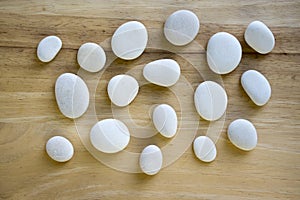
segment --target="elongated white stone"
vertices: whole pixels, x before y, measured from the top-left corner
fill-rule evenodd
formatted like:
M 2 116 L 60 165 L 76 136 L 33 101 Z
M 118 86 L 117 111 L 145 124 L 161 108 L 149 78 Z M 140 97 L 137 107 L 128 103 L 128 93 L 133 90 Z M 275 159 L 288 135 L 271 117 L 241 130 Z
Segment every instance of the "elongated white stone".
M 238 119 L 230 123 L 227 131 L 228 137 L 232 144 L 233 144 L 238 148 L 242 150 L 249 151 L 255 148 L 257 144 L 257 134 L 256 130 L 254 126 L 250 121 L 243 119 Z
M 130 140 L 130 134 L 128 129 L 126 125 L 122 122 L 118 120 L 114 119 L 105 119 L 96 123 L 92 128 L 90 132 L 90 140 L 93 146 L 98 150 L 105 153 L 115 153 L 125 149 L 128 144 Z
M 83 115 L 87 109 L 89 104 L 89 91 L 87 86 L 83 80 L 78 76 L 74 74 L 70 73 L 64 73 L 57 78 L 55 86 L 55 94 L 57 103 L 60 110 L 63 115 L 67 117 L 72 119 L 77 118 Z
M 60 38 L 56 36 L 47 36 L 40 41 L 37 48 L 37 56 L 41 62 L 49 62 L 54 59 L 62 47 L 62 42 Z
M 141 170 L 146 174 L 149 175 L 153 175 L 157 174 L 160 170 L 162 166 L 163 160 L 162 152 L 161 152 L 160 148 L 155 145 L 149 145 L 143 150 L 140 156 L 139 162 Z
M 81 46 L 78 51 L 77 56 L 77 60 L 80 67 L 90 72 L 97 72 L 101 70 L 104 66 L 106 61 L 106 55 L 102 47 L 95 43 L 86 43 L 82 45 Z
M 197 158 L 204 162 L 211 162 L 216 158 L 217 152 L 216 147 L 214 143 L 209 137 L 205 136 L 198 136 L 194 141 L 193 146 L 194 152 Z
M 241 81 L 242 86 L 247 94 L 256 105 L 261 106 L 265 105 L 269 100 L 271 96 L 271 87 L 267 79 L 259 72 L 255 70 L 248 70 L 242 74 Z
M 145 79 L 154 84 L 161 86 L 168 87 L 173 85 L 179 80 L 180 74 L 180 67 L 178 63 L 174 60 L 170 59 L 161 59 L 149 63 L 144 67 L 143 71 L 143 75 Z
M 121 25 L 115 32 L 112 37 L 111 42 L 111 46 L 114 53 L 117 57 L 127 60 L 132 60 L 138 57 L 142 54 L 146 47 L 148 40 L 148 34 L 146 28 L 141 22 L 135 21 L 130 21 Z
M 49 156 L 50 157 L 54 160 L 58 162 L 65 162 L 69 160 L 73 157 L 74 151 L 74 150 L 73 146 L 69 140 L 64 137 L 60 136 L 54 136 L 47 141 L 46 147 L 46 151 Z

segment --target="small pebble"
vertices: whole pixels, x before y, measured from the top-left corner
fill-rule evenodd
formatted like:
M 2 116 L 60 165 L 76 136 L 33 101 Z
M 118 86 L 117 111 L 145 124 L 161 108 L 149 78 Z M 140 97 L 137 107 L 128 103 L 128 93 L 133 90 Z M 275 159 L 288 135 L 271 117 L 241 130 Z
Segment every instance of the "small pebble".
M 205 81 L 200 84 L 197 88 L 194 95 L 194 101 L 196 109 L 199 115 L 204 119 L 210 121 L 214 121 L 220 118 L 225 113 L 227 106 L 227 95 L 225 90 L 218 83 L 211 81 Z
M 243 119 L 238 119 L 234 121 L 229 125 L 227 134 L 229 139 L 233 145 L 234 145 L 238 148 L 245 151 L 249 151 L 255 148 L 257 144 L 257 134 L 256 130 L 254 126 L 250 121 Z
M 139 90 L 139 86 L 137 81 L 136 80 L 136 79 L 131 76 L 127 75 L 118 75 L 116 76 L 115 76 L 109 81 L 107 89 L 109 98 L 116 106 L 123 107 L 128 105 L 134 100 L 137 95 Z
M 115 153 L 125 149 L 128 144 L 130 140 L 130 134 L 128 129 L 126 125 L 122 122 L 118 120 L 114 119 L 105 119 L 96 123 L 92 128 L 90 132 L 90 140 L 93 146 L 98 150 L 105 153 Z
M 55 93 L 56 99 L 59 109 L 63 115 L 67 117 L 72 119 L 77 118 L 83 115 L 87 109 L 89 104 L 89 91 L 87 86 L 83 80 L 78 76 L 74 74 L 70 73 L 64 73 L 57 78 L 55 85 Z
M 180 67 L 178 63 L 174 60 L 170 59 L 161 59 L 149 63 L 144 67 L 143 71 L 143 75 L 145 79 L 152 83 L 160 86 L 167 87 L 174 85 L 179 79 L 180 75 Z
M 254 21 L 250 23 L 247 28 L 244 35 L 245 40 L 249 46 L 259 53 L 264 54 L 271 52 L 275 45 L 275 39 L 273 34 L 271 31 L 263 22 L 259 21 Z
M 140 56 L 144 51 L 146 47 L 148 40 L 148 34 L 145 26 L 141 23 L 137 21 L 130 21 L 121 25 L 115 32 L 112 37 L 111 42 L 111 46 L 113 51 L 116 56 L 125 60 L 132 60 Z
M 139 162 L 141 170 L 146 174 L 149 175 L 153 175 L 157 174 L 160 170 L 162 166 L 163 160 L 162 152 L 161 152 L 160 148 L 155 145 L 150 145 L 143 149 L 143 150 L 140 156 Z
M 205 136 L 198 136 L 194 141 L 193 146 L 194 152 L 197 158 L 204 162 L 211 162 L 214 160 L 215 160 L 217 153 L 216 147 L 214 143 L 209 137 Z
M 101 70 L 104 66 L 106 61 L 106 55 L 102 47 L 95 43 L 86 43 L 82 45 L 81 45 L 78 51 L 77 56 L 77 60 L 80 67 L 90 72 L 97 72 Z
M 177 116 L 175 110 L 169 105 L 165 104 L 161 104 L 157 106 L 156 106 L 153 112 L 152 118 L 153 122 L 154 125 L 157 131 L 163 136 L 169 138 L 173 137 L 176 134 L 177 130 Z
M 47 36 L 39 42 L 37 49 L 37 56 L 41 62 L 49 62 L 54 59 L 62 47 L 62 42 L 60 38 L 56 36 Z
M 227 74 L 233 71 L 239 64 L 241 60 L 242 56 L 242 48 L 238 40 L 232 35 L 228 33 L 224 32 L 218 32 L 211 37 L 208 42 L 207 49 L 207 61 L 209 66 L 212 71 L 218 74 Z
M 60 136 L 54 136 L 47 141 L 46 147 L 46 151 L 49 156 L 50 157 L 54 160 L 58 162 L 64 162 L 68 161 L 73 157 L 74 151 L 73 146 L 69 140 L 64 137 Z
M 170 15 L 166 21 L 164 25 L 164 34 L 167 40 L 174 45 L 179 46 L 187 45 L 189 43 L 196 37 L 199 31 L 200 25 L 199 19 L 198 19 L 197 15 L 192 12 L 188 10 L 178 10 Z
M 242 86 L 250 98 L 256 105 L 261 106 L 265 105 L 269 100 L 271 96 L 271 87 L 267 79 L 259 72 L 255 70 L 248 70 L 242 74 L 241 81 Z

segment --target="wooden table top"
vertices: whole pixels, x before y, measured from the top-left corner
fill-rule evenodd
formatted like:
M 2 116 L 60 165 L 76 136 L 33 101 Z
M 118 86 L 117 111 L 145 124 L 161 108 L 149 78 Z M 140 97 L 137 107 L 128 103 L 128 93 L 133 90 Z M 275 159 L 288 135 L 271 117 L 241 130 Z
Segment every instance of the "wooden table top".
M 231 0 L 209 1 L 173 1 L 169 0 L 131 1 L 67 1 L 1 0 L 0 5 L 0 51 L 1 55 L 0 82 L 0 199 L 246 199 L 300 199 L 300 81 L 300 53 L 300 1 L 270 1 L 264 0 L 242 1 Z M 165 167 L 155 176 L 151 177 L 138 173 L 129 173 L 118 171 L 94 158 L 84 145 L 84 136 L 90 128 L 88 120 L 68 120 L 59 112 L 54 95 L 54 86 L 56 78 L 64 72 L 77 73 L 81 76 L 87 77 L 90 84 L 97 80 L 94 90 L 90 91 L 95 111 L 93 117 L 100 119 L 111 117 L 119 118 L 136 126 L 128 126 L 131 132 L 137 135 L 153 129 L 149 113 L 154 104 L 167 103 L 173 105 L 181 120 L 179 124 L 187 129 L 177 134 L 180 140 L 164 139 L 158 135 L 143 139 L 134 136 L 125 151 L 138 153 L 148 144 L 157 144 L 160 148 L 179 144 L 181 150 L 180 158 Z M 93 42 L 101 44 L 109 57 L 113 58 L 109 42 L 114 31 L 123 23 L 132 20 L 138 20 L 145 24 L 149 32 L 149 45 L 144 54 L 136 60 L 128 61 L 113 59 L 111 64 L 100 73 L 90 74 L 79 69 L 76 58 L 78 48 L 85 42 Z M 112 107 L 106 93 L 107 82 L 112 76 L 122 73 L 133 73 L 142 80 L 141 71 L 143 65 L 153 60 L 162 58 L 172 58 L 177 60 L 181 66 L 183 79 L 173 90 L 147 84 L 142 85 L 138 96 L 130 106 L 124 110 Z M 239 67 L 231 73 L 222 77 L 212 74 L 208 68 L 205 59 L 205 49 L 208 39 L 215 33 L 220 31 L 228 32 L 238 37 L 243 49 L 243 56 Z M 201 81 L 210 79 L 220 82 L 226 90 L 229 97 L 227 112 L 220 122 L 210 124 L 199 117 L 194 109 L 192 92 Z M 200 31 L 193 43 L 184 47 L 176 48 L 167 43 L 161 34 L 164 22 L 171 13 L 180 9 L 189 9 L 196 13 L 201 23 Z M 256 107 L 242 89 L 240 83 L 240 74 L 249 69 L 255 69 L 263 73 L 270 82 L 272 89 L 272 97 L 264 107 Z M 258 145 L 252 152 L 243 152 L 234 147 L 228 140 L 226 132 L 229 123 L 236 118 L 245 118 L 253 122 L 258 131 Z M 243 36 L 246 27 L 252 20 L 260 20 L 266 23 L 274 33 L 277 45 L 269 55 L 259 55 L 246 45 Z M 56 163 L 49 158 L 45 152 L 45 142 L 54 135 L 61 135 L 67 137 L 75 147 L 74 157 L 67 163 Z M 194 155 L 191 145 L 185 146 L 194 135 L 209 135 L 216 143 L 218 154 L 214 162 L 206 164 L 198 160 Z M 63 40 L 63 48 L 54 60 L 47 64 L 41 63 L 36 56 L 36 47 L 40 40 L 49 35 L 57 35 Z M 128 161 L 120 156 L 124 164 L 118 167 L 124 167 Z M 219 125 L 220 131 L 208 132 L 213 129 Z M 104 155 L 105 162 L 112 161 Z M 199 127 L 191 129 L 199 123 Z

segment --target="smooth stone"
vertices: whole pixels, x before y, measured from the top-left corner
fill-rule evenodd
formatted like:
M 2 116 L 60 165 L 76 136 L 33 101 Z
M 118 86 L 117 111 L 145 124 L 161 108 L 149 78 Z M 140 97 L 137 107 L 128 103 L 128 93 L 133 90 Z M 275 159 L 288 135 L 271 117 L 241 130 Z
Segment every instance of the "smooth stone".
M 207 81 L 200 83 L 196 90 L 194 96 L 194 101 L 196 109 L 199 115 L 204 119 L 209 121 L 213 121 L 219 119 L 225 113 L 227 106 L 227 100 L 228 100 L 226 92 L 218 83 L 211 81 Z
M 106 59 L 106 55 L 102 47 L 95 43 L 86 43 L 82 45 L 81 45 L 78 51 L 77 56 L 77 60 L 80 67 L 90 72 L 97 72 L 101 70 L 105 65 Z
M 170 59 L 161 59 L 149 63 L 144 67 L 143 71 L 143 75 L 145 79 L 154 84 L 161 86 L 168 87 L 173 85 L 179 80 L 180 74 L 180 67 L 178 63 L 174 60 Z
M 69 140 L 64 137 L 60 136 L 54 136 L 47 141 L 46 146 L 46 151 L 49 156 L 49 157 L 58 162 L 64 162 L 68 161 L 72 158 L 74 153 L 74 149 L 73 146 Z
M 111 40 L 111 44 L 112 50 L 117 57 L 127 60 L 132 60 L 140 56 L 144 51 L 146 47 L 148 40 L 148 35 L 146 27 L 140 22 L 136 21 L 130 21 L 121 25 L 114 33 Z
M 218 32 L 211 37 L 208 42 L 207 49 L 207 61 L 209 66 L 212 71 L 218 74 L 227 74 L 233 71 L 239 64 L 241 60 L 242 56 L 242 48 L 237 38 L 230 34 L 225 32 Z
M 211 162 L 214 160 L 215 160 L 217 153 L 216 147 L 214 143 L 209 137 L 205 136 L 198 136 L 194 141 L 193 146 L 194 152 L 197 158 L 204 162 Z
M 83 115 L 87 109 L 89 104 L 89 91 L 87 86 L 83 80 L 78 76 L 74 74 L 70 73 L 64 73 L 57 78 L 55 86 L 55 93 L 56 99 L 59 109 L 63 115 L 67 117 L 72 119 L 77 118 Z
M 174 45 L 179 46 L 187 45 L 189 43 L 196 37 L 199 31 L 200 25 L 199 19 L 198 18 L 196 14 L 188 10 L 178 10 L 170 15 L 167 19 L 164 25 L 164 34 L 167 40 Z
M 259 53 L 264 54 L 271 52 L 275 45 L 275 39 L 273 34 L 271 31 L 263 22 L 259 21 L 252 21 L 248 26 L 244 34 L 245 41 L 246 41 L 249 46 Z
M 109 81 L 107 89 L 109 98 L 116 106 L 123 107 L 128 105 L 134 100 L 137 95 L 139 90 L 139 86 L 137 81 L 136 80 L 136 79 L 131 76 L 127 75 L 118 75 L 116 76 L 115 76 Z
M 173 137 L 176 134 L 177 130 L 177 116 L 175 110 L 169 105 L 165 104 L 161 104 L 157 106 L 154 109 L 152 116 L 153 123 L 157 131 L 163 136 L 169 138 Z
M 142 152 L 140 156 L 139 162 L 141 170 L 146 174 L 149 175 L 153 175 L 157 174 L 160 170 L 162 166 L 163 160 L 162 152 L 161 152 L 160 148 L 155 145 L 150 145 L 146 147 L 145 147 Z
M 45 62 L 49 62 L 54 59 L 62 47 L 62 42 L 60 38 L 56 36 L 47 36 L 40 41 L 37 48 L 37 56 L 40 61 Z
M 268 80 L 259 72 L 255 70 L 248 70 L 242 74 L 241 81 L 242 86 L 250 98 L 256 105 L 261 106 L 265 105 L 269 100 L 271 96 L 271 87 Z
M 130 140 L 130 134 L 128 129 L 126 125 L 122 122 L 118 120 L 114 119 L 105 119 L 96 123 L 92 128 L 90 132 L 90 140 L 93 146 L 98 150 L 105 153 L 116 153 L 121 151 L 126 148 Z
M 228 128 L 227 134 L 229 139 L 233 145 L 242 150 L 249 151 L 255 148 L 257 144 L 257 134 L 256 130 L 254 126 L 250 121 L 243 119 L 238 119 L 232 122 L 231 122 Z

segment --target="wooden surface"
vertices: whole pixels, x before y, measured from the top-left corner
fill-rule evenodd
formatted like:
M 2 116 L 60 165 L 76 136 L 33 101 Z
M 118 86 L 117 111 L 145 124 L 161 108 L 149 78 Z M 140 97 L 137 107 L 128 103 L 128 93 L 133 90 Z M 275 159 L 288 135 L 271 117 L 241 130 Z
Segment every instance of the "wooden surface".
M 300 80 L 300 33 L 300 1 L 269 1 L 265 0 L 243 1 L 226 0 L 222 1 L 155 1 L 66 1 L 0 0 L 0 7 L 0 136 L 0 199 L 300 199 L 300 193 Z M 116 171 L 102 164 L 91 155 L 83 145 L 78 135 L 73 121 L 65 118 L 60 113 L 55 102 L 54 91 L 55 80 L 61 73 L 68 72 L 77 73 L 79 68 L 76 59 L 77 50 L 82 43 L 90 41 L 100 43 L 110 38 L 117 27 L 128 20 L 138 20 L 144 23 L 149 31 L 161 30 L 166 17 L 178 9 L 190 9 L 199 16 L 201 23 L 200 32 L 194 41 L 205 47 L 210 36 L 219 31 L 226 31 L 235 35 L 241 42 L 243 49 L 243 58 L 238 68 L 233 72 L 222 77 L 229 99 L 225 124 L 219 137 L 215 138 L 218 154 L 216 160 L 210 164 L 205 164 L 196 159 L 190 146 L 178 160 L 153 177 Z M 182 66 L 182 73 L 194 89 L 203 79 L 189 63 L 185 63 L 185 59 L 167 51 L 148 48 L 140 58 L 129 62 L 117 60 L 104 72 L 99 84 L 95 98 L 97 115 L 99 119 L 111 116 L 111 108 L 104 86 L 110 78 L 119 73 L 124 73 L 136 65 L 141 65 L 155 59 L 171 57 L 177 60 Z M 140 94 L 129 108 L 133 119 L 142 126 L 150 123 L 148 112 L 153 103 L 171 103 L 180 114 L 180 107 L 176 96 L 167 89 L 146 85 L 141 88 Z M 243 91 L 239 83 L 240 74 L 249 69 L 257 69 L 266 76 L 272 87 L 272 97 L 268 104 L 260 108 L 254 105 Z M 229 143 L 226 134 L 227 125 L 236 118 L 246 118 L 253 122 L 258 132 L 258 146 L 253 152 L 243 152 L 238 150 Z M 246 45 L 243 38 L 243 31 L 252 20 L 263 20 L 270 28 L 276 37 L 276 46 L 270 55 L 259 55 Z M 53 135 L 64 135 L 74 144 L 75 154 L 72 160 L 64 164 L 56 163 L 48 158 L 45 152 L 45 143 Z M 57 35 L 63 40 L 63 48 L 56 58 L 48 64 L 40 63 L 36 57 L 36 48 L 39 41 L 47 35 Z M 204 52 L 188 46 L 181 49 L 185 57 L 190 59 L 207 71 Z M 143 143 L 133 139 L 127 149 L 138 153 L 149 141 Z M 205 135 L 209 124 L 198 117 L 200 125 L 196 135 Z M 159 145 L 167 145 L 169 141 L 156 136 L 152 139 Z M 165 39 L 153 37 L 152 43 L 158 45 Z M 192 97 L 188 97 L 184 105 L 192 108 Z M 111 54 L 109 44 L 103 48 Z

